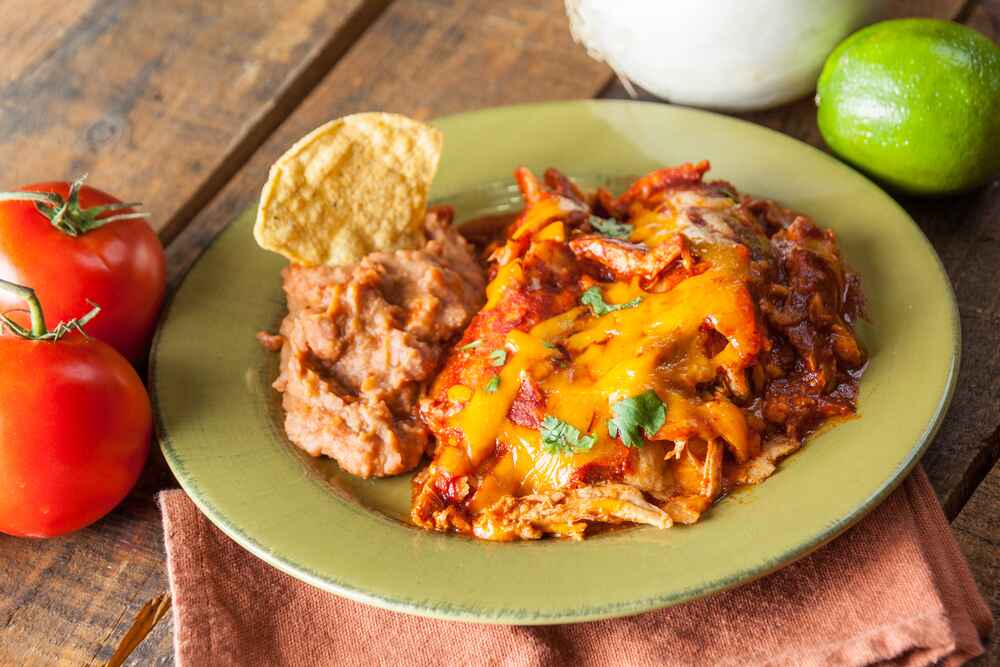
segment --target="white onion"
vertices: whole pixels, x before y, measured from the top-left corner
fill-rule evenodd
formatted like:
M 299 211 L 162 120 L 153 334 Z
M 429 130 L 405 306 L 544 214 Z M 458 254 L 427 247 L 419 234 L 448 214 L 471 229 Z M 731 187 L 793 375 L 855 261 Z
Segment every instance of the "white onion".
M 607 63 L 615 71 L 658 96 L 676 103 L 728 110 L 746 110 L 772 107 L 805 95 L 813 89 L 824 60 L 837 43 L 858 28 L 884 16 L 887 0 L 565 0 L 571 31 L 592 56 Z

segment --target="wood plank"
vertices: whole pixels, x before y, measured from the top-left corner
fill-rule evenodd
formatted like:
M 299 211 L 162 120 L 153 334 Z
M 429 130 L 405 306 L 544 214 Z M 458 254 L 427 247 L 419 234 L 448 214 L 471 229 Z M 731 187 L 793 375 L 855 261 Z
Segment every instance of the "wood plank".
M 966 24 L 990 37 L 995 41 L 1000 40 L 1000 0 L 973 0 L 968 7 Z
M 168 592 L 164 592 L 144 605 L 125 634 L 120 640 L 113 655 L 107 662 L 107 667 L 119 667 L 124 664 L 126 660 L 133 656 L 137 647 L 144 642 L 158 623 L 171 617 L 172 595 Z M 156 645 L 156 641 L 151 640 L 150 648 Z
M 997 510 L 1000 506 L 1000 465 L 996 465 L 976 490 L 952 525 L 960 546 L 970 565 L 979 588 L 991 609 L 995 620 L 1000 623 L 1000 514 Z M 1000 629 L 995 628 L 991 639 L 986 658 L 982 660 L 983 664 L 1000 665 Z
M 358 111 L 375 109 L 398 112 L 421 118 L 502 104 L 594 96 L 606 85 L 611 71 L 586 56 L 582 48 L 572 42 L 559 0 L 518 0 L 509 2 L 401 0 L 394 4 L 266 143 L 215 200 L 191 224 L 167 250 L 171 284 L 175 283 L 216 234 L 258 195 L 270 164 L 299 137 L 331 118 Z
M 942 19 L 953 19 L 960 15 L 965 7 L 977 0 L 889 0 L 888 18 L 917 17 L 932 17 Z
M 34 11 L 25 12 L 22 0 L 0 0 L 0 15 L 7 17 L 17 16 L 17 20 L 0 21 L 0 45 L 18 45 L 14 48 L 3 48 L 3 68 L 0 74 L 0 87 L 5 87 L 24 73 L 31 65 L 44 57 L 45 53 L 56 45 L 67 41 L 71 29 L 80 22 L 81 18 L 91 12 L 99 0 L 68 2 L 47 1 L 35 4 Z
M 146 667 L 150 665 L 167 666 L 174 664 L 173 651 L 173 623 L 172 616 L 168 614 L 150 633 L 146 638 L 124 662 L 125 667 Z
M 918 221 L 939 254 L 952 280 L 960 307 L 963 334 L 962 359 L 958 385 L 951 408 L 937 437 L 925 456 L 924 464 L 950 519 L 957 514 L 983 477 L 1000 457 L 1000 416 L 996 408 L 996 397 L 1000 395 L 1000 348 L 996 332 L 1000 321 L 1000 295 L 995 286 L 996 267 L 1000 266 L 1000 183 L 995 183 L 967 196 L 934 201 L 901 200 Z
M 0 156 L 0 182 L 9 187 L 35 181 L 74 177 L 89 171 L 92 184 L 147 203 L 154 226 L 168 238 L 211 197 L 237 167 L 330 66 L 389 0 L 309 0 L 293 3 L 280 0 L 264 0 L 250 4 L 185 0 L 167 3 L 151 3 L 138 0 L 95 0 L 79 3 L 38 0 L 26 21 L 6 21 L 0 31 L 0 42 L 13 61 L 0 87 Z M 7 15 L 24 15 L 24 3 L 11 0 L 4 5 Z

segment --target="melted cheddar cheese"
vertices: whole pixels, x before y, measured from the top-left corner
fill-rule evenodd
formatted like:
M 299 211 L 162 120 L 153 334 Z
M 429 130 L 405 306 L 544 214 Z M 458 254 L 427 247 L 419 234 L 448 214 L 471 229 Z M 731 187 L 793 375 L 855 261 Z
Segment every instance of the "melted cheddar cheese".
M 429 528 L 467 530 L 489 539 L 510 539 L 548 533 L 578 537 L 589 521 L 691 522 L 724 490 L 723 462 L 727 455 L 737 467 L 761 457 L 761 426 L 746 409 L 752 382 L 747 372 L 769 348 L 768 334 L 757 311 L 751 287 L 755 258 L 769 241 L 728 192 L 696 184 L 627 203 L 628 238 L 611 240 L 586 232 L 578 213 L 584 205 L 558 195 L 535 197 L 511 229 L 507 243 L 493 252 L 496 273 L 487 288 L 487 303 L 462 340 L 478 339 L 476 347 L 456 353 L 430 392 L 423 415 L 439 441 L 434 461 L 416 483 L 414 521 Z M 653 390 L 666 409 L 662 426 L 639 447 L 627 447 L 609 428 L 615 403 Z M 554 449 L 543 444 L 539 423 L 548 416 L 594 438 L 590 448 Z M 595 286 L 611 311 L 597 315 L 578 295 Z M 641 492 L 640 497 L 629 495 L 629 486 Z

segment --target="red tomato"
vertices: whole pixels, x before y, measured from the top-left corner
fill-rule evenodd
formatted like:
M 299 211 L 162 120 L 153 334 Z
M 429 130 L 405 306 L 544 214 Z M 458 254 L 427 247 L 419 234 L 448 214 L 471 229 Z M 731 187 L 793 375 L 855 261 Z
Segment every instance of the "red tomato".
M 145 356 L 165 294 L 165 256 L 159 239 L 143 219 L 118 220 L 74 236 L 60 230 L 30 201 L 0 201 L 0 278 L 33 286 L 45 307 L 46 323 L 52 329 L 60 322 L 81 316 L 89 310 L 88 299 L 101 307 L 102 313 L 87 328 L 88 335 L 108 343 L 134 363 L 140 363 Z M 79 209 L 120 202 L 115 197 L 84 185 L 79 192 Z M 71 187 L 63 181 L 28 186 L 21 191 L 56 193 L 65 200 Z M 0 312 L 24 306 L 17 298 L 0 292 Z M 133 211 L 122 209 L 104 213 L 99 219 Z
M 50 537 L 82 528 L 104 516 L 123 499 L 136 482 L 147 458 L 152 429 L 152 414 L 147 394 L 134 368 L 109 345 L 74 332 L 57 341 L 20 339 L 9 333 L 0 336 L 0 532 L 21 536 Z

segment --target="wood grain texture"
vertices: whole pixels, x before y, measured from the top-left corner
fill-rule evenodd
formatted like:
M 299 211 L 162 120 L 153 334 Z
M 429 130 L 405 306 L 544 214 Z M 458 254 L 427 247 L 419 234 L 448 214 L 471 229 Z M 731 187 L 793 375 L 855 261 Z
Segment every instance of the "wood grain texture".
M 968 15 L 964 23 L 995 40 L 1000 42 L 1000 0 L 971 0 L 964 13 Z
M 71 29 L 79 23 L 83 17 L 90 13 L 99 0 L 82 0 L 75 2 L 46 2 L 43 11 L 24 11 L 25 6 L 23 0 L 0 0 L 0 15 L 7 17 L 17 16 L 17 20 L 5 20 L 0 23 L 0 45 L 4 45 L 3 52 L 3 67 L 0 73 L 0 87 L 5 87 L 23 75 L 33 64 L 43 60 L 47 52 L 66 40 Z M 7 45 L 17 45 L 12 49 Z
M 1000 183 L 995 183 L 969 195 L 933 201 L 902 200 L 934 245 L 953 283 L 961 312 L 963 343 L 959 381 L 952 405 L 937 437 L 925 456 L 924 464 L 941 499 L 947 515 L 952 518 L 959 512 L 980 481 L 1000 457 L 1000 414 L 996 407 L 1000 394 L 1000 337 L 996 334 L 1000 323 L 1000 292 L 996 289 L 995 274 L 1000 264 Z
M 1000 623 L 1000 536 L 1000 465 L 996 465 L 978 487 L 952 525 L 960 546 L 969 562 L 978 585 L 994 615 L 995 623 Z M 980 663 L 986 665 L 1000 665 L 1000 625 L 995 625 L 986 657 Z
M 249 3 L 191 0 L 149 3 L 138 0 L 107 0 L 68 3 L 45 0 L 38 2 L 26 21 L 4 21 L 0 41 L 15 58 L 0 86 L 0 156 L 0 182 L 11 188 L 28 182 L 74 177 L 89 171 L 92 185 L 111 190 L 125 198 L 142 200 L 152 213 L 152 223 L 168 237 L 228 179 L 234 154 L 240 164 L 306 91 L 297 89 L 320 61 L 324 73 L 336 58 L 387 0 L 306 0 L 299 2 L 271 0 Z M 24 2 L 7 1 L 5 16 L 24 16 Z
M 169 613 L 150 633 L 146 638 L 125 661 L 125 667 L 162 667 L 174 665 L 173 648 L 173 622 L 172 617 Z
M 497 3 L 486 0 L 400 0 L 391 6 L 304 102 L 270 138 L 225 189 L 168 248 L 168 264 L 172 286 L 217 233 L 258 196 L 270 164 L 300 137 L 329 119 L 354 112 L 373 110 L 394 111 L 422 119 L 444 114 L 502 104 L 595 96 L 607 83 L 611 71 L 592 60 L 570 38 L 560 0 L 519 0 Z
M 172 603 L 172 597 L 169 592 L 165 592 L 145 603 L 136 616 L 128 630 L 120 640 L 112 656 L 106 663 L 106 667 L 120 667 L 134 652 L 137 646 L 143 642 L 150 633 L 153 628 L 169 614 Z
M 952 19 L 960 15 L 965 7 L 977 0 L 889 0 L 888 7 L 888 18 L 917 17 L 932 17 L 942 19 Z

